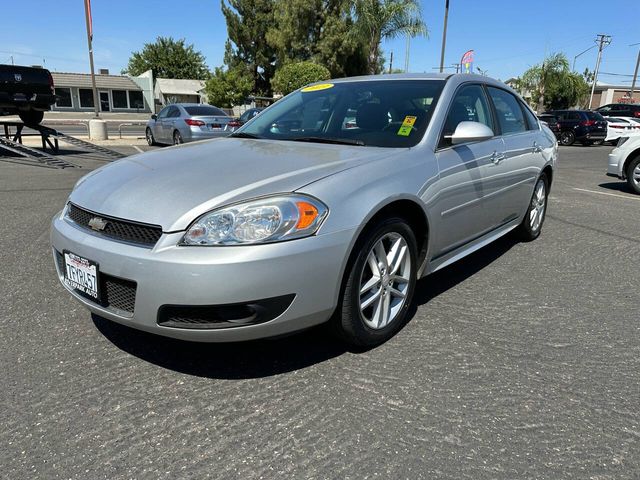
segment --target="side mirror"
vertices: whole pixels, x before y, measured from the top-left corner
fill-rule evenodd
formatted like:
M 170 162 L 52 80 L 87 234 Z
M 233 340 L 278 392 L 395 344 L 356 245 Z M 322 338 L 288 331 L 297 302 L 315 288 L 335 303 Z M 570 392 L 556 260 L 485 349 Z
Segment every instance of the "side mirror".
M 156 114 L 152 114 L 151 117 L 151 119 L 155 120 L 153 121 L 157 120 L 157 116 Z
M 453 145 L 488 140 L 494 136 L 494 132 L 486 125 L 478 122 L 466 121 L 462 121 L 457 126 L 454 133 L 450 138 Z

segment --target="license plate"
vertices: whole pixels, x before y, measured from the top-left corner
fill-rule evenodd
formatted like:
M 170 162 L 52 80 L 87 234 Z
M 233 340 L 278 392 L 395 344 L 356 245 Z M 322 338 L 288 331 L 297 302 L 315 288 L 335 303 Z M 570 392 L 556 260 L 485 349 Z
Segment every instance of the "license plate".
M 210 128 L 214 130 L 221 129 L 222 127 L 222 125 L 220 124 L 210 124 Z
M 100 296 L 98 278 L 99 271 L 97 263 L 67 251 L 64 251 L 64 283 L 81 295 L 99 304 Z

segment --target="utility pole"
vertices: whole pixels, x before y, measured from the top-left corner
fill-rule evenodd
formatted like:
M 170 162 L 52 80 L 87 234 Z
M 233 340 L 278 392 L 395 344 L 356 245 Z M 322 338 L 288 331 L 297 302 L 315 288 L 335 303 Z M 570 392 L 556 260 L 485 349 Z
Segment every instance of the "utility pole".
M 12 66 L 14 65 L 14 58 L 12 54 L 10 57 Z
M 391 51 L 390 56 L 390 60 L 388 73 L 390 74 L 392 73 L 393 61 L 393 51 Z
M 598 42 L 598 55 L 595 69 L 593 82 L 590 96 L 589 107 L 587 108 L 591 109 L 592 107 L 593 97 L 597 81 L 602 55 L 603 49 L 611 43 L 611 36 L 607 35 L 599 34 L 598 33 L 596 41 Z
M 90 0 L 84 0 L 85 12 L 87 35 L 89 54 L 91 74 L 92 86 L 94 103 L 95 115 L 97 119 L 99 116 L 99 107 L 98 96 L 95 78 L 94 65 L 92 43 L 92 38 L 93 34 L 92 29 L 92 22 L 91 13 Z
M 440 67 L 440 73 L 443 73 L 444 67 L 444 61 L 446 42 L 447 27 L 448 19 L 449 4 L 449 0 L 445 0 L 445 7 L 444 24 L 442 42 L 441 52 Z
M 630 96 L 631 94 L 631 102 L 633 102 L 633 98 L 634 96 L 637 77 L 640 64 L 640 48 L 639 50 L 635 68 L 634 73 Z M 633 46 L 640 45 L 640 43 L 636 43 L 631 45 L 629 46 Z

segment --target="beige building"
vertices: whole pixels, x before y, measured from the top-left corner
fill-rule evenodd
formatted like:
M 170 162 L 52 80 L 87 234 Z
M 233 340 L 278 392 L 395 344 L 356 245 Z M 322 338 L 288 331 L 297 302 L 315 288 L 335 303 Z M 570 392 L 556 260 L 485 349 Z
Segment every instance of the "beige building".
M 631 89 L 631 85 L 614 85 L 601 82 L 598 82 L 595 89 L 592 104 L 592 108 L 597 108 L 601 106 L 613 103 L 630 103 L 631 94 L 630 96 Z M 633 103 L 640 103 L 640 86 L 636 85 L 634 97 L 637 100 Z

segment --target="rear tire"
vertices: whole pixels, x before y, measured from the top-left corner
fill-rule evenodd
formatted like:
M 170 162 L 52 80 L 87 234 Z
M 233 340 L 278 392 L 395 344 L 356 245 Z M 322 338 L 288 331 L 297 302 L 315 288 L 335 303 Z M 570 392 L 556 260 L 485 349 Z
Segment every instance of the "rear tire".
M 32 110 L 27 110 L 23 111 L 18 112 L 19 117 L 25 125 L 30 126 L 35 126 L 39 125 L 42 121 L 44 116 L 44 111 Z
M 627 182 L 629 186 L 635 193 L 640 194 L 640 156 L 638 156 L 632 160 L 631 160 L 627 167 L 626 175 L 627 177 Z
M 347 268 L 338 307 L 332 322 L 333 330 L 343 341 L 352 346 L 369 348 L 381 344 L 393 336 L 405 324 L 415 288 L 417 267 L 417 245 L 414 233 L 405 220 L 398 218 L 388 218 L 382 220 L 372 228 L 365 232 L 356 245 L 354 255 Z
M 542 173 L 536 183 L 528 209 L 522 222 L 516 230 L 519 239 L 526 242 L 535 240 L 540 235 L 546 215 L 548 198 L 548 190 L 549 182 L 546 174 Z
M 177 130 L 175 130 L 173 134 L 173 145 L 179 145 L 183 143 L 184 143 L 183 139 L 179 131 Z
M 566 132 L 561 132 L 560 137 L 560 144 L 564 146 L 568 146 L 572 145 L 575 141 L 575 137 L 574 133 L 569 131 L 564 131 Z

